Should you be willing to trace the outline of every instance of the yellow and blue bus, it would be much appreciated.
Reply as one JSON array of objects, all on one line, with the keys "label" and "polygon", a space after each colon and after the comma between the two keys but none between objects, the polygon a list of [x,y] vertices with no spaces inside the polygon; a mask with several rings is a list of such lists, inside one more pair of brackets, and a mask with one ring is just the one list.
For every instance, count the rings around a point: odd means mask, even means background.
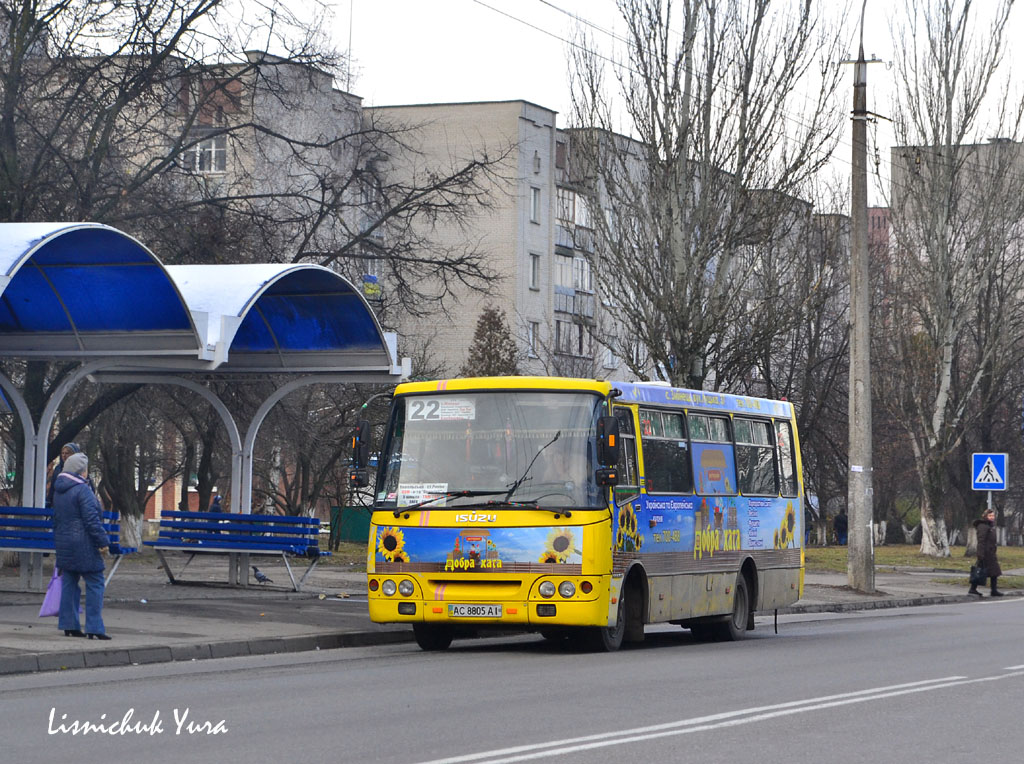
[{"label": "yellow and blue bus", "polygon": [[[625,641],[642,641],[645,624],[668,622],[688,628],[697,639],[738,640],[754,625],[754,612],[777,609],[797,601],[803,590],[803,497],[799,443],[791,402],[689,390],[655,384],[540,377],[499,377],[404,383],[396,388],[378,467],[367,564],[370,618],[377,623],[410,623],[423,650],[445,650],[457,635],[487,629],[536,631],[551,639],[571,638],[595,650],[615,650]],[[366,443],[357,441],[353,482],[365,482]]]}]

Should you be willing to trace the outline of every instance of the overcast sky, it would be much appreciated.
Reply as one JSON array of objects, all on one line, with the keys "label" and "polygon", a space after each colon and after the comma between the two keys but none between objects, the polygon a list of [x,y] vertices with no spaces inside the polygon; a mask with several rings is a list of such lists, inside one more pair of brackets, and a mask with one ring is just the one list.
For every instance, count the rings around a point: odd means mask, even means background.
[{"label": "overcast sky", "polygon": [[[559,112],[559,125],[566,126],[569,110],[567,48],[580,17],[597,44],[609,50],[624,27],[612,0],[329,0],[334,16],[332,39],[338,50],[350,50],[355,66],[349,90],[363,98],[366,106],[525,99]],[[887,15],[895,0],[866,0],[865,54],[891,63],[893,47]],[[883,64],[869,66],[869,109],[885,115],[888,111],[888,85],[894,73]],[[883,120],[875,130],[883,163],[889,148],[888,128]],[[836,152],[848,173],[851,147],[846,138]],[[852,99],[852,66],[844,78],[850,89],[842,94],[848,104]],[[850,24],[848,53],[856,52],[855,24]],[[820,8],[835,8],[842,0],[820,0]],[[858,17],[862,0],[853,0]]]},{"label": "overcast sky", "polygon": [[[525,99],[564,113],[569,109],[566,50],[579,16],[599,45],[612,46],[612,34],[621,34],[624,28],[612,0],[333,0],[335,45],[342,50],[350,48],[357,67],[351,89],[364,98],[367,105]],[[868,23],[865,35],[865,53],[887,59],[891,52],[887,22],[882,14],[891,4],[888,0],[868,0]],[[821,0],[823,8],[838,4],[839,0]],[[855,44],[851,32],[850,53]]]}]

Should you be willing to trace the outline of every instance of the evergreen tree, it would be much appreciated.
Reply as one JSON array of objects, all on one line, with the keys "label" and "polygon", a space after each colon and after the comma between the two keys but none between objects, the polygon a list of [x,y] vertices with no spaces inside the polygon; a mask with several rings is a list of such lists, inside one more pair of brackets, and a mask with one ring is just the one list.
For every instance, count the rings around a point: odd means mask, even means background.
[{"label": "evergreen tree", "polygon": [[460,376],[509,376],[519,374],[519,353],[503,310],[489,306],[485,308],[479,317],[467,360],[459,372]]}]

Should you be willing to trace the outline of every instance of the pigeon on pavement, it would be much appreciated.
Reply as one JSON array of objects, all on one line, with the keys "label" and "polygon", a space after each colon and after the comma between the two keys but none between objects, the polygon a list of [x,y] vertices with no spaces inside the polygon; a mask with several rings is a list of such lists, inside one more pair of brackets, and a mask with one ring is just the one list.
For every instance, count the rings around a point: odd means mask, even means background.
[{"label": "pigeon on pavement", "polygon": [[255,579],[261,584],[269,583],[273,583],[272,579],[271,579],[254,565],[252,566]]}]

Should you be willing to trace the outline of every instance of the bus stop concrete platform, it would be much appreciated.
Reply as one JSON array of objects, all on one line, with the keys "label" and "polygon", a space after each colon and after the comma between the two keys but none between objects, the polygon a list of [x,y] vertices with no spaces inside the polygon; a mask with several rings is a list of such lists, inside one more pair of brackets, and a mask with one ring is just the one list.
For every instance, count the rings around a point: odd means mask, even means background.
[{"label": "bus stop concrete platform", "polygon": [[[104,641],[65,637],[57,627],[57,619],[37,617],[43,594],[17,591],[18,569],[0,567],[0,675],[33,672],[333,649],[413,641],[412,632],[408,626],[378,625],[368,620],[365,574],[345,566],[325,565],[314,570],[302,592],[293,592],[281,563],[260,563],[262,569],[274,582],[242,588],[227,586],[227,560],[197,560],[187,569],[189,583],[171,585],[153,555],[142,554],[122,564],[107,588],[104,609],[105,626],[112,639]],[[876,594],[864,594],[848,589],[845,573],[807,572],[803,599],[779,613],[837,612],[971,601],[964,576],[919,568],[876,572]],[[1023,571],[1005,571],[1010,576]]]}]

